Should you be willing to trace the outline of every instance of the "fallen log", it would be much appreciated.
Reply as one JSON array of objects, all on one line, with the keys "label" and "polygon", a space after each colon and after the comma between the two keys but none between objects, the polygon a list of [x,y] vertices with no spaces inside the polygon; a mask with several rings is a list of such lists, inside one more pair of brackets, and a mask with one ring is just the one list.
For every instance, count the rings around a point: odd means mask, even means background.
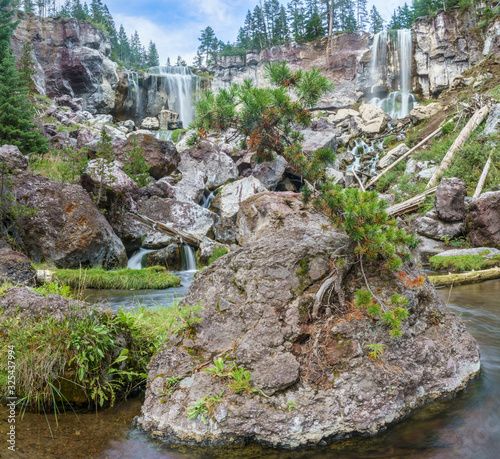
[{"label": "fallen log", "polygon": [[427,190],[420,194],[415,196],[412,198],[401,203],[391,206],[386,209],[386,213],[391,216],[401,215],[402,214],[415,210],[421,206],[425,202],[426,196],[436,193],[437,187],[434,188]]},{"label": "fallen log", "polygon": [[491,163],[491,154],[490,154],[488,159],[483,170],[480,178],[477,185],[473,198],[475,198],[479,197],[481,193],[485,183],[489,170]]},{"label": "fallen log", "polygon": [[362,182],[354,169],[352,169],[353,174],[354,176],[357,180],[359,184],[362,191],[365,192],[366,190]]},{"label": "fallen log", "polygon": [[481,123],[487,115],[490,108],[488,104],[474,114],[455,140],[443,159],[441,163],[434,173],[427,185],[426,188],[430,188],[437,185],[439,177],[442,175],[443,171],[449,168],[455,154],[466,142],[472,133]]},{"label": "fallen log", "polygon": [[374,184],[384,175],[388,172],[398,164],[421,147],[428,141],[435,136],[440,133],[442,129],[442,124],[441,126],[420,142],[414,147],[407,152],[391,164],[385,168],[382,172],[368,182],[365,187],[367,189]]},{"label": "fallen log", "polygon": [[195,236],[183,230],[179,229],[167,224],[156,221],[140,214],[130,213],[131,216],[137,221],[143,224],[147,227],[154,231],[162,232],[170,236],[175,238],[181,242],[198,248],[202,241]]},{"label": "fallen log", "polygon": [[493,268],[487,270],[477,271],[473,271],[466,273],[452,273],[444,275],[429,276],[429,280],[433,283],[435,287],[455,285],[460,285],[476,283],[500,278],[500,268]]}]

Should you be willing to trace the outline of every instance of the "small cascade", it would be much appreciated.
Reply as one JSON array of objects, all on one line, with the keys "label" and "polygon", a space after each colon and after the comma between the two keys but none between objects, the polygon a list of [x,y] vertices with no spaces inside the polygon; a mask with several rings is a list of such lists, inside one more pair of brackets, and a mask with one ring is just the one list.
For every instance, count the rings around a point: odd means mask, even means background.
[{"label": "small cascade", "polygon": [[182,264],[182,271],[196,271],[197,267],[196,258],[194,248],[187,244],[182,244],[181,260]]},{"label": "small cascade", "polygon": [[156,131],[155,136],[158,140],[163,141],[171,141],[172,139],[172,137],[173,131],[167,130],[158,130],[160,131]]},{"label": "small cascade", "polygon": [[213,193],[213,192],[208,193],[208,194],[205,192],[200,203],[201,207],[208,209],[210,207],[211,203],[215,196]]},{"label": "small cascade", "polygon": [[196,75],[192,73],[188,67],[180,66],[158,66],[152,67],[148,70],[154,80],[153,87],[157,87],[160,93],[168,94],[168,109],[179,114],[179,120],[183,122],[183,126],[187,127],[194,119],[193,99],[200,89],[200,78]]},{"label": "small cascade", "polygon": [[364,140],[356,140],[355,146],[350,150],[347,151],[354,155],[355,161],[346,167],[346,172],[359,171],[363,171],[370,175],[376,175],[377,170],[376,167],[379,160],[380,153],[383,149],[381,142],[377,143],[373,141],[368,145]]},{"label": "small cascade", "polygon": [[145,256],[146,255],[151,252],[154,252],[155,250],[140,248],[128,261],[128,263],[127,268],[130,269],[139,270],[143,268],[143,260]]},{"label": "small cascade", "polygon": [[[372,90],[372,96],[371,103],[381,108],[393,118],[405,118],[417,103],[415,96],[411,92],[412,45],[412,30],[403,29],[391,32],[383,31],[375,34],[373,41],[372,56],[370,66]],[[392,92],[386,97],[377,97],[377,91],[378,87],[398,87],[399,90]]]},{"label": "small cascade", "polygon": [[137,72],[124,69],[124,71],[127,77],[128,88],[129,88],[128,92],[128,96],[130,100],[132,106],[137,118],[141,116],[140,112],[141,108],[141,101],[139,85],[138,74]]}]

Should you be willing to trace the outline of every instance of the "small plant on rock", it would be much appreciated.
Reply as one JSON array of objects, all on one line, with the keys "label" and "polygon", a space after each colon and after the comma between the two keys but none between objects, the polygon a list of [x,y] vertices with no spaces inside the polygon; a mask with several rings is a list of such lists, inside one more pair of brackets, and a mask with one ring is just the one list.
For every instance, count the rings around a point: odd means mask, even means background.
[{"label": "small plant on rock", "polygon": [[370,350],[369,357],[371,359],[376,360],[380,359],[384,352],[384,349],[385,345],[381,343],[371,343],[364,346],[366,347]]}]

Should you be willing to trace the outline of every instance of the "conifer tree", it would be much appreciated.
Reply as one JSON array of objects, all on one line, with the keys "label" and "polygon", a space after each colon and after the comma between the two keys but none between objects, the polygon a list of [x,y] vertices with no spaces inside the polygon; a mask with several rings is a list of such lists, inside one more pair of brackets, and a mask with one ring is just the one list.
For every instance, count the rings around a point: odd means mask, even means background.
[{"label": "conifer tree", "polygon": [[356,13],[357,29],[357,33],[360,34],[366,31],[369,21],[367,7],[367,0],[356,0]]},{"label": "conifer tree", "polygon": [[384,23],[383,19],[379,13],[375,6],[373,6],[370,12],[370,32],[375,34],[382,31],[383,29],[383,23]]},{"label": "conifer tree", "polygon": [[31,56],[31,53],[34,49],[33,45],[29,42],[26,42],[23,46],[21,55],[17,63],[17,67],[20,75],[20,85],[26,89],[27,93],[29,99],[32,104],[34,103],[34,96],[36,92],[36,86],[33,78],[36,74],[34,63]]},{"label": "conifer tree", "polygon": [[208,65],[210,58],[214,51],[214,46],[216,49],[218,42],[214,31],[210,26],[202,30],[201,36],[198,40],[200,41],[200,45],[198,49],[200,53],[205,55],[206,61]]},{"label": "conifer tree", "polygon": [[148,66],[150,67],[159,66],[159,55],[156,46],[154,42],[150,41],[148,51]]},{"label": "conifer tree", "polygon": [[44,153],[47,149],[47,142],[35,125],[33,105],[28,100],[26,87],[20,86],[21,76],[16,67],[15,60],[10,49],[10,39],[19,22],[11,22],[15,11],[10,8],[11,0],[0,0],[0,145],[9,144],[17,146],[24,154],[35,153]]}]

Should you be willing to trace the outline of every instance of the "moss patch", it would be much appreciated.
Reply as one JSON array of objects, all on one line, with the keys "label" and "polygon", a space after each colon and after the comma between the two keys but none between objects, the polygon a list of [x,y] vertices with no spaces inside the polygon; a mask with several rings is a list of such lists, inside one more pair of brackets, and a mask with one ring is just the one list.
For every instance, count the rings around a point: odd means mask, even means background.
[{"label": "moss patch", "polygon": [[431,269],[439,271],[443,270],[448,271],[459,272],[477,270],[475,271],[482,270],[500,266],[500,256],[495,256],[490,258],[486,258],[487,252],[483,255],[472,255],[450,256],[434,256],[429,259]]}]

